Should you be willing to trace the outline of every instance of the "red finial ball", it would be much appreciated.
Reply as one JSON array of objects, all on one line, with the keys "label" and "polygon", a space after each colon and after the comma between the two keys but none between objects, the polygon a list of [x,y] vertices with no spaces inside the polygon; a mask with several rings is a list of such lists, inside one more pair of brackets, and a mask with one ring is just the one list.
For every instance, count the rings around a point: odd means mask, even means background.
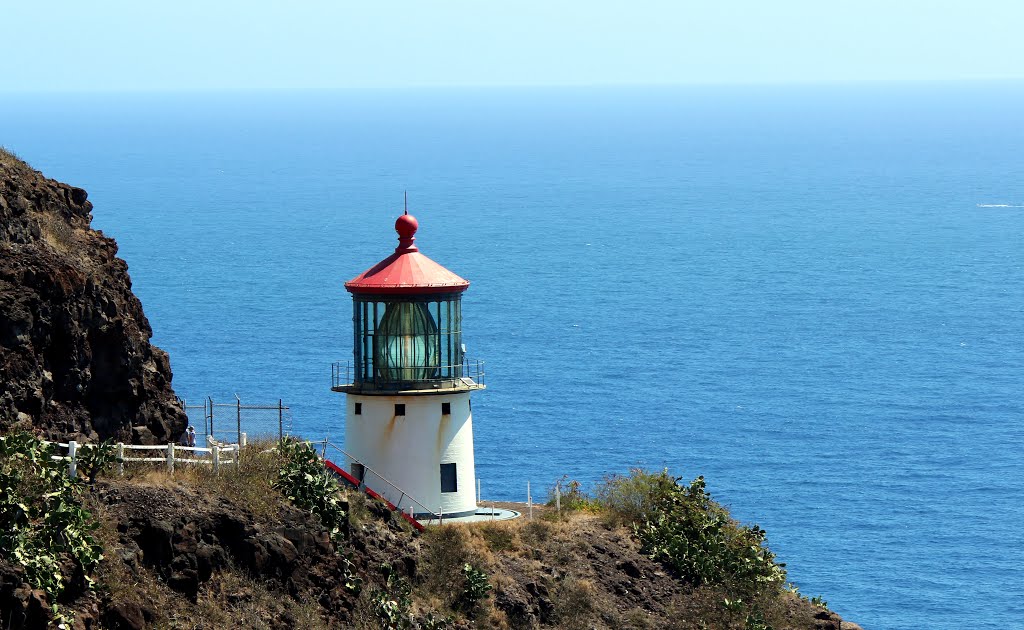
[{"label": "red finial ball", "polygon": [[395,223],[395,229],[398,234],[400,239],[408,239],[412,238],[418,228],[418,222],[413,216],[406,213],[398,218]]}]

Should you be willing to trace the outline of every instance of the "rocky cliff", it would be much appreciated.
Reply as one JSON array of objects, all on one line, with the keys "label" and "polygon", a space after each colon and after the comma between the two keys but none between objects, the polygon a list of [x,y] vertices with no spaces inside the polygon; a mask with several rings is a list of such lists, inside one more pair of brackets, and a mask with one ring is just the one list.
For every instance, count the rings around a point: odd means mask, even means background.
[{"label": "rocky cliff", "polygon": [[49,179],[0,148],[0,431],[5,432],[15,427],[31,429],[53,439],[77,438],[91,440],[111,438],[146,443],[165,441],[180,433],[188,421],[177,405],[171,385],[171,370],[167,354],[149,343],[152,332],[139,300],[132,292],[126,263],[118,257],[115,241],[90,227],[92,206],[84,190]]}]

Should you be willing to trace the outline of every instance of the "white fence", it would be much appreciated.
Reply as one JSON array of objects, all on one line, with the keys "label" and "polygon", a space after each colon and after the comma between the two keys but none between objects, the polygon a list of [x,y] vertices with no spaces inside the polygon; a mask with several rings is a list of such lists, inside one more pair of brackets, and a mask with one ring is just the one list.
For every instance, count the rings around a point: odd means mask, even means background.
[{"label": "white fence", "polygon": [[[219,473],[220,467],[226,465],[238,466],[240,448],[246,444],[246,433],[240,435],[240,444],[221,444],[208,437],[208,447],[190,447],[169,443],[165,445],[138,445],[119,443],[113,444],[117,473],[121,476],[124,472],[124,463],[129,462],[163,463],[169,473],[173,473],[177,464],[211,465],[215,473]],[[54,455],[53,460],[68,462],[68,476],[77,477],[77,472],[79,456],[83,449],[98,448],[98,445],[73,441],[66,443],[51,443],[67,451],[67,455]],[[130,455],[138,452],[138,456]]]}]

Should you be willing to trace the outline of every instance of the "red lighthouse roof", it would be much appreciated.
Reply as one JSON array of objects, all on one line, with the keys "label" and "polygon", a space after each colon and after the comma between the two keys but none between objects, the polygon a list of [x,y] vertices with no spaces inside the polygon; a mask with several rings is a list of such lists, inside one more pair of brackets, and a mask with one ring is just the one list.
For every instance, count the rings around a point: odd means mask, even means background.
[{"label": "red lighthouse roof", "polygon": [[394,253],[350,281],[345,283],[345,288],[350,292],[356,294],[400,294],[455,293],[464,291],[469,286],[469,282],[422,254],[414,244],[418,221],[407,212],[396,220],[395,229],[399,236],[399,244]]}]

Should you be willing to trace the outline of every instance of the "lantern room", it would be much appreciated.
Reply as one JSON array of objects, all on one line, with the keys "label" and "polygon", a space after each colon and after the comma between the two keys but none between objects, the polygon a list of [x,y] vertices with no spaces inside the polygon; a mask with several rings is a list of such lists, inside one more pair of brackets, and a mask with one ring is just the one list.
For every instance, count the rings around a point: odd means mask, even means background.
[{"label": "lantern room", "polygon": [[477,363],[470,366],[466,359],[462,335],[461,296],[470,283],[422,254],[415,245],[416,219],[406,212],[395,223],[399,244],[392,255],[345,284],[346,289],[353,295],[353,363],[341,390],[366,393],[446,389],[478,389],[483,386],[478,381],[482,374]]}]

